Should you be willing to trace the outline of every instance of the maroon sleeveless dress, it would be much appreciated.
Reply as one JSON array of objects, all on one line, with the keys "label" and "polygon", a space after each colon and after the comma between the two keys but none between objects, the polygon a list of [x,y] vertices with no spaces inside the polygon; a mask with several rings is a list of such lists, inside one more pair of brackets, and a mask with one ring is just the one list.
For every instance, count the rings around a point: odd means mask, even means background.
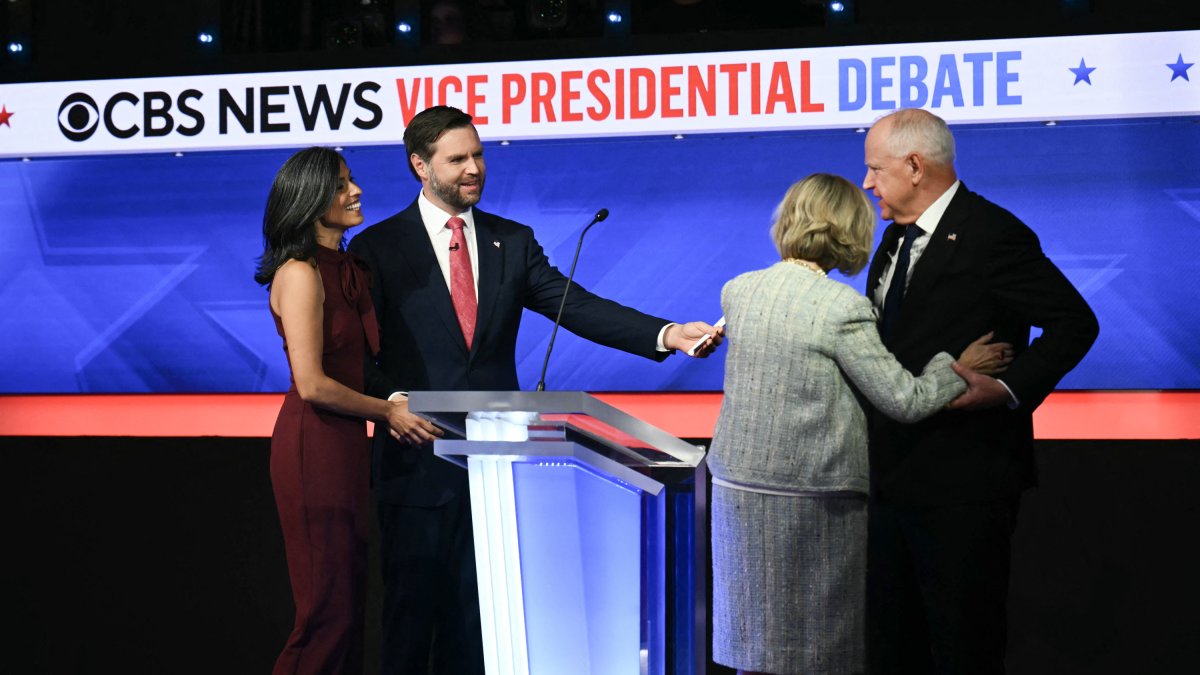
[{"label": "maroon sleeveless dress", "polygon": [[[271,443],[270,474],[284,539],[288,568],[296,609],[295,625],[273,670],[278,674],[361,672],[367,549],[370,449],[364,420],[321,409],[300,399],[293,377],[276,422]],[[318,246],[316,257],[324,291],[322,365],[326,375],[354,390],[362,392],[364,358],[378,352],[378,328],[369,291],[370,278],[364,263],[349,254]],[[273,313],[277,330],[287,346],[280,318]]]}]

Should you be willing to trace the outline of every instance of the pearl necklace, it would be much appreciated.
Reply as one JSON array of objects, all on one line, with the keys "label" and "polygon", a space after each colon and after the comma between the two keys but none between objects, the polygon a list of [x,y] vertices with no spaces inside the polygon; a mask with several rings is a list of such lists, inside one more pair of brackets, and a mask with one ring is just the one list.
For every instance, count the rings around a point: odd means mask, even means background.
[{"label": "pearl necklace", "polygon": [[782,262],[790,263],[812,271],[822,277],[826,277],[826,272],[816,263],[811,261],[793,258],[785,258]]}]

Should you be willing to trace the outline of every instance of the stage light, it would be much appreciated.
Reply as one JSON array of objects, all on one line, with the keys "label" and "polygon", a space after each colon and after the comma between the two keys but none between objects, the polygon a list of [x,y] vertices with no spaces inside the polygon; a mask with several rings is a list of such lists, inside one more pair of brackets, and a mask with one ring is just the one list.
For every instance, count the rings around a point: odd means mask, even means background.
[{"label": "stage light", "polygon": [[200,43],[205,44],[210,44],[214,42],[214,38],[213,34],[206,32],[199,33],[197,38]]},{"label": "stage light", "polygon": [[396,25],[396,29],[398,33],[405,34],[410,34],[413,30],[413,26],[409,23],[405,21],[401,21]]},{"label": "stage light", "polygon": [[855,0],[826,0],[825,5],[826,10],[825,17],[825,23],[830,26],[843,26],[848,25],[854,22],[856,13],[855,6]]},{"label": "stage light", "polygon": [[7,49],[10,53],[14,54],[18,54],[24,51],[24,45],[20,42],[14,41],[7,44]]},{"label": "stage light", "polygon": [[594,4],[600,5],[600,21],[603,27],[602,33],[605,37],[622,39],[630,37],[632,25],[638,21],[636,15],[632,14],[632,0],[603,0]]}]

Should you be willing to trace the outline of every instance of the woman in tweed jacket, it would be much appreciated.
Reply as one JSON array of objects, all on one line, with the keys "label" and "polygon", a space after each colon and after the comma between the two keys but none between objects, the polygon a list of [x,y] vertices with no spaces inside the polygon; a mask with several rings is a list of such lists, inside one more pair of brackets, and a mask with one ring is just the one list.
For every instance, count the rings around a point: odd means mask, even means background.
[{"label": "woman in tweed jacket", "polygon": [[[845,178],[816,173],[791,186],[778,210],[771,234],[783,259],[769,268],[742,274],[726,284],[721,295],[730,347],[726,362],[724,399],[707,463],[713,477],[712,516],[714,603],[714,660],[749,673],[858,673],[864,670],[864,610],[868,474],[867,429],[862,398],[889,416],[912,423],[930,415],[967,390],[964,381],[951,370],[952,356],[940,352],[917,378],[907,372],[882,345],[870,301],[850,287],[825,276],[834,267],[851,276],[868,262],[876,219],[867,196]],[[959,363],[983,372],[998,372],[1008,361],[1006,344],[986,345],[986,335],[963,353]]]}]

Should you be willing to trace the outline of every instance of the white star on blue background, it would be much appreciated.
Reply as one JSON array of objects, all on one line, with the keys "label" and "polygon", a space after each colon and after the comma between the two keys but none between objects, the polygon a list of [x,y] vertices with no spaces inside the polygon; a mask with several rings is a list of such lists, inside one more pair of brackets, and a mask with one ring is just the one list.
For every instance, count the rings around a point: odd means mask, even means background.
[{"label": "white star on blue background", "polygon": [[1092,85],[1090,79],[1090,73],[1096,69],[1095,67],[1087,67],[1084,58],[1081,58],[1080,65],[1076,68],[1068,68],[1075,76],[1073,86],[1081,82],[1086,82],[1089,86]]},{"label": "white star on blue background", "polygon": [[1172,74],[1171,81],[1181,77],[1185,80],[1190,82],[1187,70],[1195,64],[1191,63],[1185,63],[1182,58],[1182,54],[1180,52],[1175,63],[1164,64],[1172,70]]}]

